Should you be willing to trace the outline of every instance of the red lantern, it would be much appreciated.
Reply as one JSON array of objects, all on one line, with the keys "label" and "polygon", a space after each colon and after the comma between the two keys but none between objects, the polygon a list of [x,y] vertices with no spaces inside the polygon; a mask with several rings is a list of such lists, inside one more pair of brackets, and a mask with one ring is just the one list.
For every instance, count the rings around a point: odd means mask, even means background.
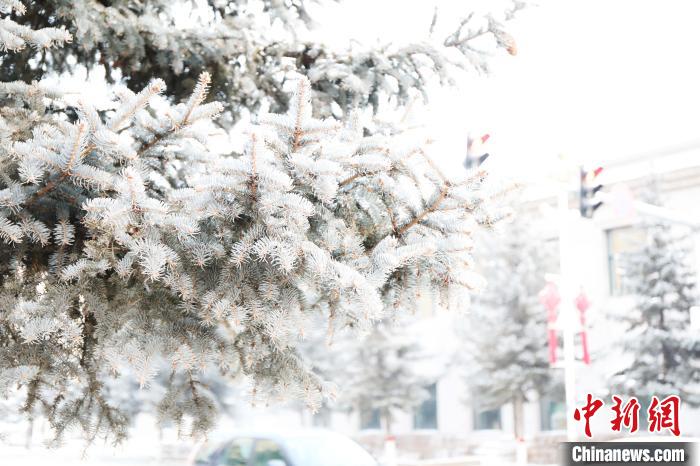
[{"label": "red lantern", "polygon": [[588,348],[586,326],[585,328],[586,321],[585,314],[587,309],[590,307],[591,303],[583,291],[582,290],[575,300],[575,304],[579,312],[579,316],[581,325],[581,340],[583,355],[583,362],[586,364],[590,364],[590,356]]}]

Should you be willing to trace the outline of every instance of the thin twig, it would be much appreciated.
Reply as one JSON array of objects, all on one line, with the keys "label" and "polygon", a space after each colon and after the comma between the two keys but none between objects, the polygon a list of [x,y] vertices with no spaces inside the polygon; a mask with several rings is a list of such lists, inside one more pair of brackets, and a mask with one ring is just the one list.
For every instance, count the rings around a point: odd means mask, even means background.
[{"label": "thin twig", "polygon": [[411,221],[399,228],[396,232],[396,236],[401,236],[408,230],[423,220],[429,214],[436,211],[439,207],[442,202],[446,197],[449,189],[449,184],[445,184],[435,200],[431,205],[418,215],[414,217]]},{"label": "thin twig", "polygon": [[304,101],[305,97],[304,93],[305,89],[304,82],[302,79],[299,84],[299,88],[297,98],[297,112],[294,131],[293,136],[293,152],[295,152],[299,149],[301,141],[302,131],[301,125],[302,111],[302,105]]},{"label": "thin twig", "polygon": [[257,144],[257,136],[254,132],[251,136],[252,140],[251,157],[251,176],[250,185],[251,195],[254,201],[255,201],[257,193],[257,158],[256,154]]},{"label": "thin twig", "polygon": [[362,173],[358,172],[353,175],[345,179],[339,183],[339,187],[341,188],[356,180],[356,179],[365,176],[367,176],[371,173]]},{"label": "thin twig", "polygon": [[57,188],[59,184],[69,177],[73,173],[71,172],[77,156],[81,159],[94,148],[93,144],[88,145],[78,156],[80,141],[86,128],[86,124],[82,123],[78,126],[78,131],[75,139],[73,145],[67,166],[62,171],[60,176],[47,184],[32,195],[25,203],[25,207],[30,206],[40,198]]}]

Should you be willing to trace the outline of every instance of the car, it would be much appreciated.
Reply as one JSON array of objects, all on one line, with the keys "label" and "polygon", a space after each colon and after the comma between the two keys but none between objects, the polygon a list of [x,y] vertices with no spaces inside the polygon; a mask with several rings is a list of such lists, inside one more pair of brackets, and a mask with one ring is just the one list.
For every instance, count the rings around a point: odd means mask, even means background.
[{"label": "car", "polygon": [[193,462],[193,466],[377,466],[377,463],[370,454],[350,438],[334,432],[318,429],[300,429],[295,431],[285,432],[246,432],[238,433],[228,441],[215,445],[204,445],[198,452]]}]

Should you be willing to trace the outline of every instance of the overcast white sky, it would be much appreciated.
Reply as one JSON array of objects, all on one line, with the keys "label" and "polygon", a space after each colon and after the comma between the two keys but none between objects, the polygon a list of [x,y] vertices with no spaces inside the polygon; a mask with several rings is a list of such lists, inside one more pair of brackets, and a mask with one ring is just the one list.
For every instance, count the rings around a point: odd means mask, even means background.
[{"label": "overcast white sky", "polygon": [[[463,146],[467,131],[488,132],[492,135],[489,151],[493,154],[492,167],[519,173],[536,174],[562,153],[573,159],[599,162],[700,139],[698,128],[700,121],[700,29],[697,25],[700,15],[700,2],[651,0],[541,0],[538,6],[523,12],[509,28],[517,42],[519,53],[515,58],[504,54],[492,61],[493,72],[490,76],[467,80],[456,90],[445,90],[435,93],[430,105],[430,118],[445,147]],[[412,2],[397,0],[352,0],[358,14],[351,17],[344,10],[340,23],[331,25],[339,38],[347,31],[354,35],[369,31],[382,31],[382,36],[419,37],[427,29],[434,1]],[[452,11],[469,10],[474,2],[438,1]]]},{"label": "overcast white sky", "polygon": [[[489,168],[529,179],[553,172],[560,153],[575,162],[603,163],[613,159],[697,141],[700,164],[700,26],[700,2],[691,0],[539,0],[539,4],[522,11],[508,28],[517,42],[518,56],[512,57],[502,52],[491,60],[492,74],[467,78],[455,89],[434,89],[427,111],[420,108],[416,120],[427,120],[440,150],[450,162],[461,163],[469,130],[476,134],[491,133]],[[447,23],[475,9],[496,8],[506,0],[347,0],[320,10],[320,33],[344,48],[352,37],[366,42],[415,41],[426,38],[435,3],[441,8],[440,23]]]}]

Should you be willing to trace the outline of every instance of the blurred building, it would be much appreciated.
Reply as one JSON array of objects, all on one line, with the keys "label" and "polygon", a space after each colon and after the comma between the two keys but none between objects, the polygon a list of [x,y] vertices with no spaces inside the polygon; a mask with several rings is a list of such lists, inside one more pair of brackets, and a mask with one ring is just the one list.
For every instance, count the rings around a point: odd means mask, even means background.
[{"label": "blurred building", "polygon": [[[693,147],[646,155],[606,166],[602,178],[606,191],[614,200],[603,205],[591,220],[578,219],[571,229],[570,250],[564,251],[576,268],[574,280],[582,286],[592,303],[588,316],[588,332],[592,361],[591,365],[576,364],[576,396],[580,405],[588,392],[602,397],[605,392],[606,382],[624,356],[609,347],[623,330],[606,316],[609,310],[632,306],[622,257],[641,248],[645,233],[642,223],[644,216],[634,211],[629,201],[637,199],[653,177],[661,192],[666,207],[692,224],[696,219],[700,228],[700,167],[692,157],[696,152]],[[420,457],[424,451],[435,457],[463,454],[513,454],[514,447],[512,406],[505,405],[498,409],[485,409],[479,405],[478,394],[470,394],[459,368],[449,358],[459,348],[454,320],[460,317],[439,308],[427,299],[422,305],[423,316],[419,324],[423,341],[437,356],[428,369],[440,374],[435,383],[428,387],[431,397],[413,412],[400,414],[394,422],[393,429],[400,451]],[[556,444],[566,438],[566,412],[563,389],[558,394],[540,398],[535,393],[525,407],[525,434],[531,461],[553,463]],[[327,412],[306,419],[305,423],[333,428],[354,436],[376,452],[380,451],[384,436],[378,412]],[[538,222],[548,241],[558,251],[559,231],[557,200],[562,188],[556,184],[537,183],[538,192],[528,191],[527,208]],[[700,410],[683,407],[680,423],[683,436],[700,437]],[[598,439],[612,438],[610,427],[611,411],[606,408],[593,418],[592,428]],[[700,273],[700,231],[693,230],[694,260]],[[578,207],[578,189],[572,182],[568,190],[569,207],[575,211]],[[640,435],[647,435],[643,415],[640,415]],[[700,314],[696,312],[693,324],[700,332]],[[557,377],[563,378],[563,369],[554,368]],[[690,228],[680,222],[678,228]]]}]

